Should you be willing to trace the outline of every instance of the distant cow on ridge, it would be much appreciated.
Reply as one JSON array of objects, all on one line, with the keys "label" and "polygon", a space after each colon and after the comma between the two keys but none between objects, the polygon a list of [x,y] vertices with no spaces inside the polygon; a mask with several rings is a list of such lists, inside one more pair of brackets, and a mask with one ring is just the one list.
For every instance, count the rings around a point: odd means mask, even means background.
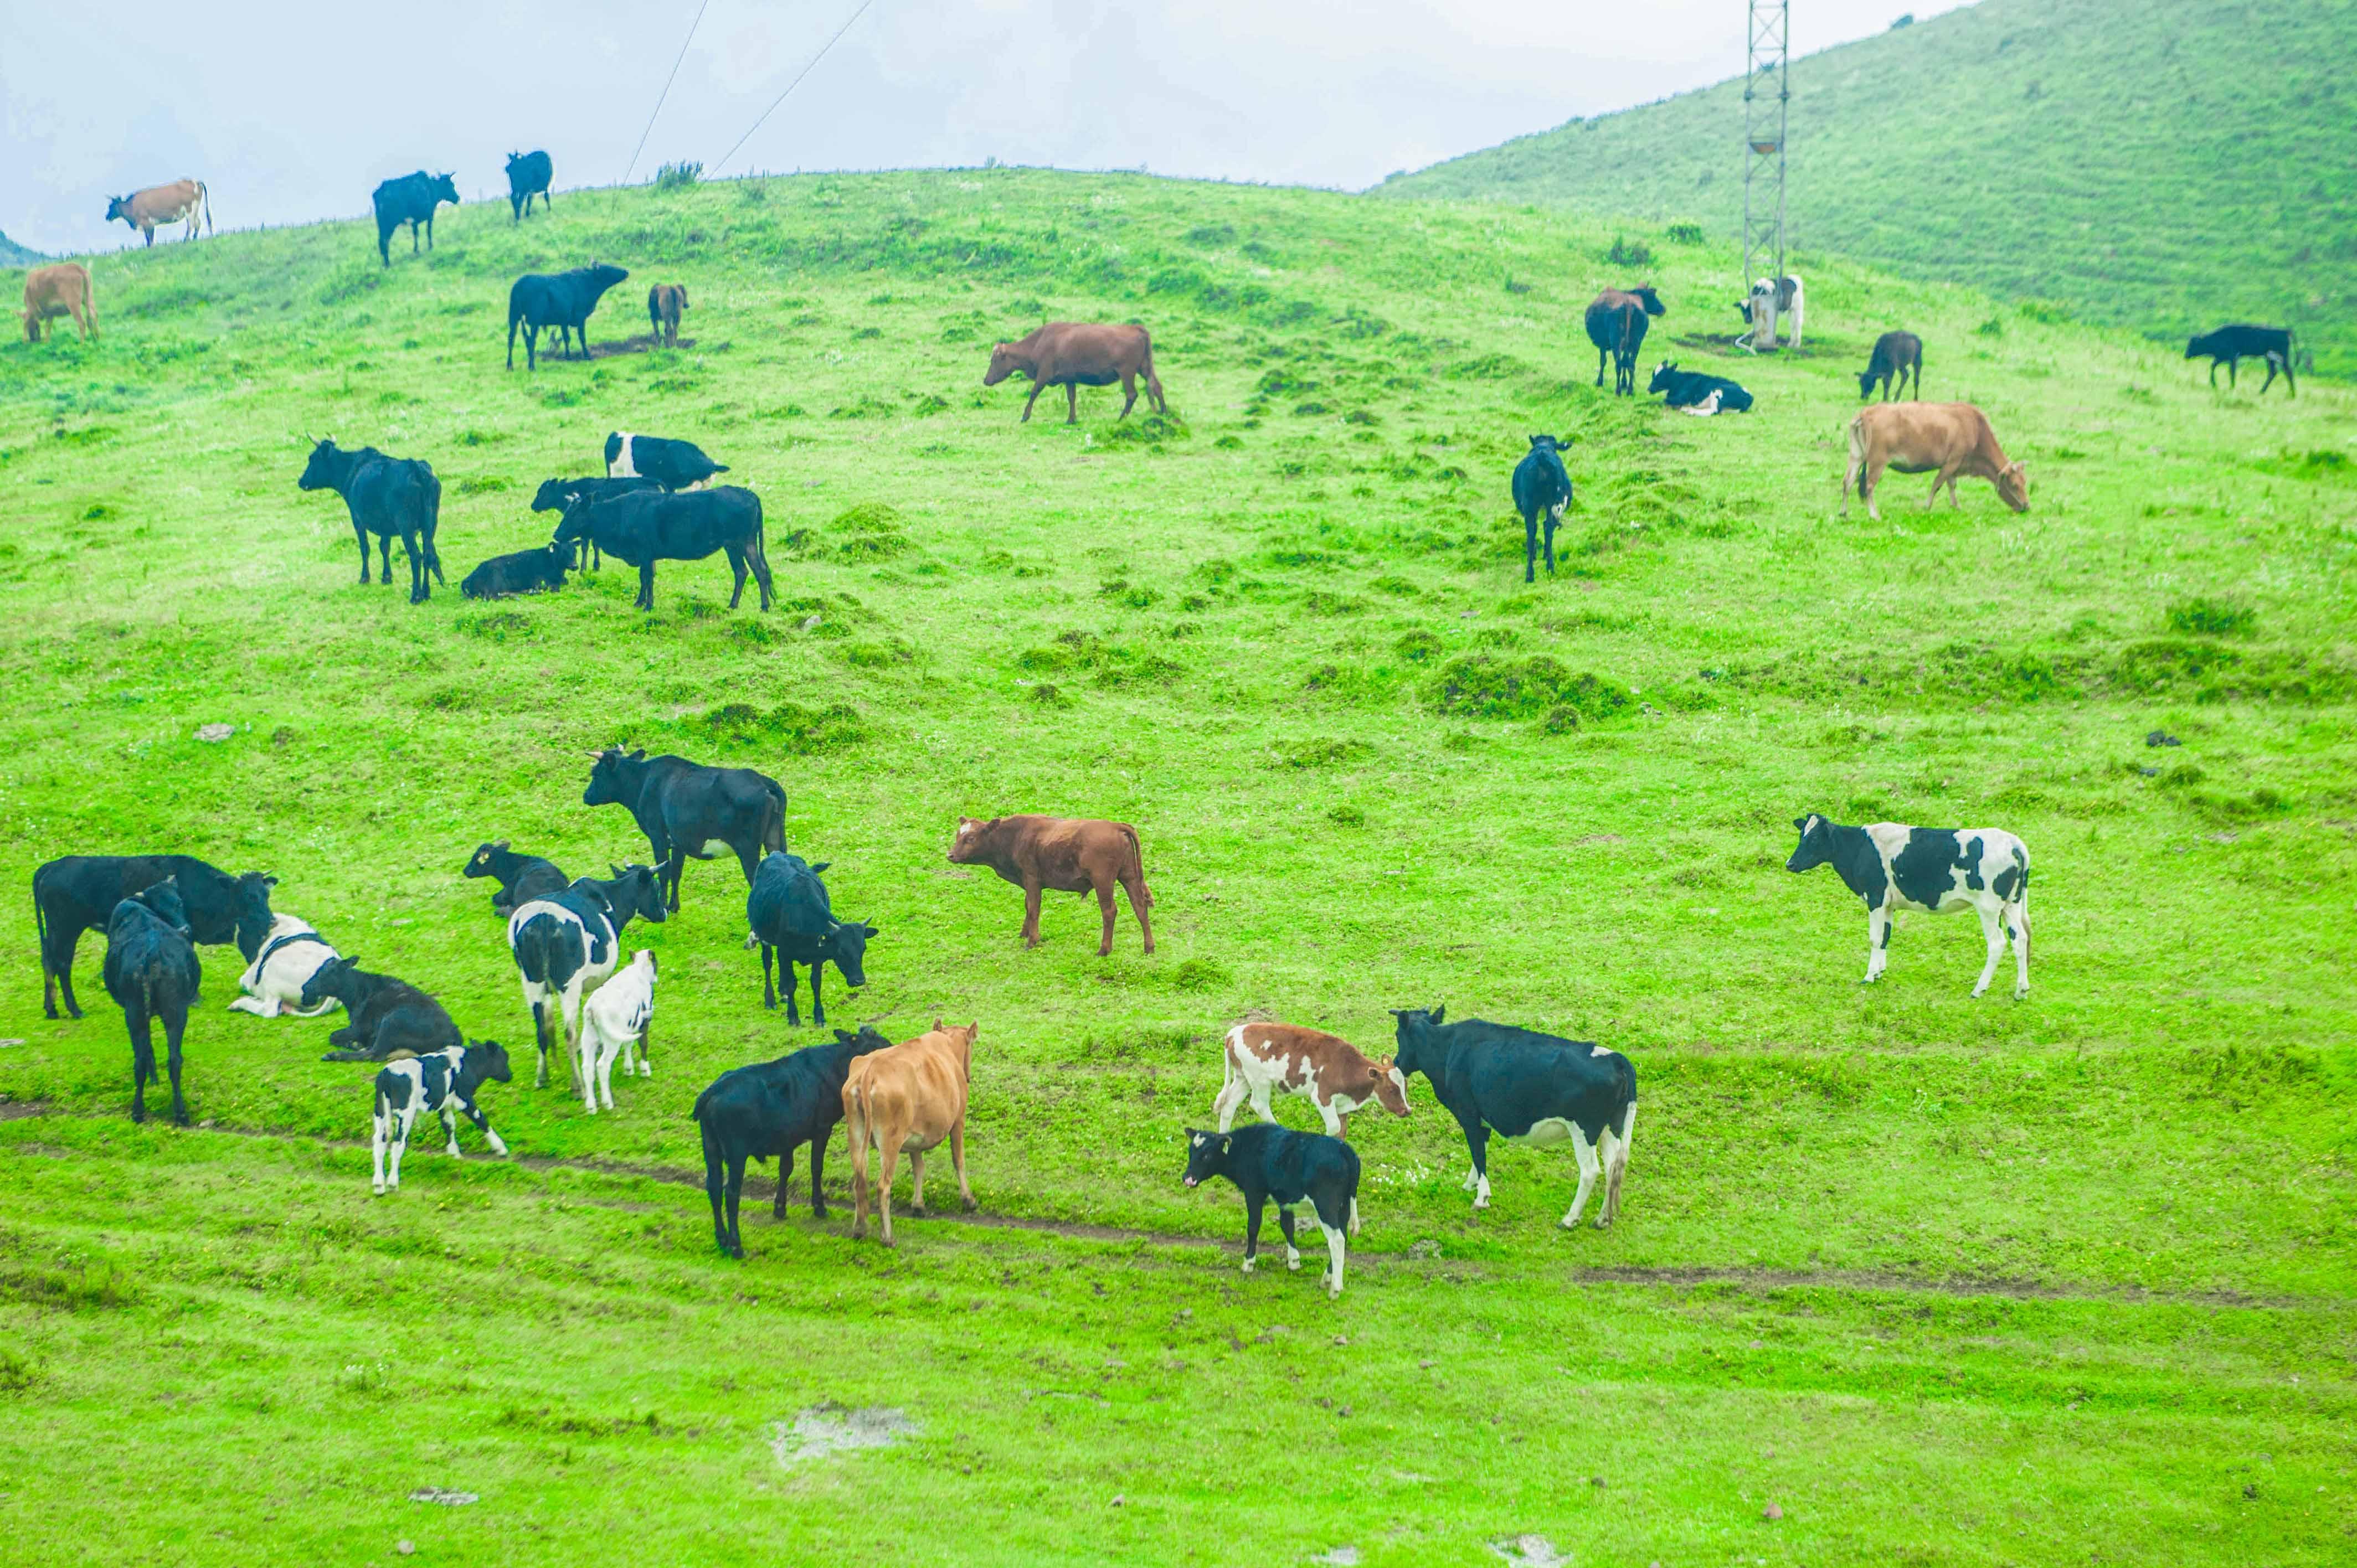
[{"label": "distant cow on ridge", "polygon": [[1034,383],[1018,422],[1028,422],[1040,392],[1052,384],[1064,386],[1068,395],[1068,424],[1076,424],[1078,386],[1107,386],[1120,381],[1125,395],[1120,419],[1125,419],[1137,399],[1137,381],[1142,376],[1154,411],[1168,413],[1162,385],[1156,375],[1150,336],[1142,325],[1049,322],[1018,341],[996,343],[983,385],[995,386],[1019,370]]},{"label": "distant cow on ridge", "polygon": [[2003,502],[2017,513],[2028,511],[2027,478],[2022,463],[2007,461],[1984,413],[1971,403],[1888,403],[1861,409],[1847,429],[1848,461],[1843,489],[1842,515],[1846,516],[1851,488],[1867,502],[1869,516],[1879,521],[1876,492],[1885,467],[1902,473],[1935,472],[1934,483],[1923,505],[1929,510],[1942,485],[1949,489],[1952,507],[1960,508],[1954,483],[1959,477],[1983,478],[1994,483]]},{"label": "distant cow on ridge", "polygon": [[188,178],[145,189],[126,197],[110,197],[106,221],[120,220],[144,235],[147,246],[153,247],[156,228],[185,220],[184,242],[196,238],[200,220],[207,233],[212,232],[208,193],[202,181]]},{"label": "distant cow on ridge", "polygon": [[543,328],[560,331],[559,352],[572,358],[572,338],[578,337],[578,358],[589,358],[585,325],[606,292],[628,277],[627,270],[609,263],[595,263],[555,274],[524,274],[511,285],[508,315],[507,369],[512,369],[512,349],[519,324],[524,328],[529,370],[536,370],[536,339]]},{"label": "distant cow on ridge", "polygon": [[1608,356],[1613,364],[1615,395],[1634,395],[1636,364],[1649,327],[1649,317],[1663,316],[1667,310],[1652,285],[1641,285],[1632,290],[1604,289],[1587,308],[1584,318],[1587,334],[1599,354],[1596,385],[1601,387]]},{"label": "distant cow on ridge", "polygon": [[520,224],[522,213],[530,209],[533,198],[538,196],[544,211],[549,208],[553,166],[550,156],[544,149],[528,154],[510,154],[505,167],[511,188],[511,220]]},{"label": "distant cow on ridge", "polygon": [[2260,391],[2264,394],[2280,371],[2287,381],[2290,395],[2297,396],[2292,353],[2292,334],[2290,329],[2236,323],[2190,338],[2184,358],[2210,357],[2210,384],[2214,390],[2215,371],[2222,360],[2230,371],[2230,389],[2237,384],[2239,359],[2246,357],[2262,358],[2267,365],[2267,377]]},{"label": "distant cow on ridge", "polygon": [[413,255],[418,254],[419,231],[423,228],[426,248],[432,248],[432,229],[437,205],[444,202],[456,206],[460,202],[452,174],[430,176],[422,170],[384,181],[376,188],[371,198],[378,230],[381,262],[389,267],[389,238],[404,222],[412,228]]},{"label": "distant cow on ridge", "polygon": [[98,335],[91,283],[88,270],[80,263],[64,263],[31,269],[26,278],[22,316],[26,338],[34,342],[41,341],[43,322],[71,316],[83,340]]}]

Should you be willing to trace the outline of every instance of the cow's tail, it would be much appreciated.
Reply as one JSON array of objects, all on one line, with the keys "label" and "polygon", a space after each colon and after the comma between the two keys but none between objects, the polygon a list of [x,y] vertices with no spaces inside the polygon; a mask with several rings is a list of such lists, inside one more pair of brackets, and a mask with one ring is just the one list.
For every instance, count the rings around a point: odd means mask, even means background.
[{"label": "cow's tail", "polygon": [[210,202],[209,190],[203,181],[198,179],[195,183],[197,188],[199,208],[203,220],[205,231],[209,235],[215,231]]},{"label": "cow's tail", "polygon": [[438,478],[429,478],[426,481],[425,496],[426,505],[423,532],[424,564],[438,584],[447,588],[447,585],[435,544],[435,534],[437,527],[441,488]]},{"label": "cow's tail", "polygon": [[36,870],[32,882],[39,960],[46,998],[51,987],[52,979],[42,897],[42,867]]},{"label": "cow's tail", "polygon": [[1129,823],[1115,824],[1126,844],[1128,851],[1127,873],[1130,883],[1136,890],[1133,902],[1144,908],[1151,908],[1154,902],[1143,874],[1142,849],[1136,831]]},{"label": "cow's tail", "polygon": [[1144,341],[1144,359],[1142,367],[1150,396],[1158,408],[1165,404],[1164,390],[1156,371],[1150,333],[1141,327],[1141,336]]}]

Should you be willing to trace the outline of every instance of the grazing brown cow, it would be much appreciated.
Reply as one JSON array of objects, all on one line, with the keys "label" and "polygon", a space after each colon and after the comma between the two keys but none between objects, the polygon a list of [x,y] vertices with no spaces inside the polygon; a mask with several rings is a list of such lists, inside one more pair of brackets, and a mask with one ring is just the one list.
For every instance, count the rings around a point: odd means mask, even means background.
[{"label": "grazing brown cow", "polygon": [[36,342],[41,341],[43,321],[71,316],[84,340],[97,334],[91,275],[80,263],[63,263],[32,269],[26,278],[22,316],[27,339]]},{"label": "grazing brown cow", "polygon": [[677,348],[681,313],[689,306],[689,299],[683,285],[659,283],[651,288],[648,298],[648,307],[652,331],[667,347]]},{"label": "grazing brown cow", "polygon": [[1021,935],[1027,948],[1039,945],[1042,890],[1097,894],[1102,914],[1101,958],[1110,953],[1114,931],[1116,883],[1125,890],[1144,937],[1144,952],[1155,951],[1148,913],[1153,902],[1142,872],[1142,850],[1136,831],[1131,824],[1090,819],[1068,819],[1039,815],[1014,815],[984,822],[962,816],[948,859],[953,864],[988,865],[1004,880],[1022,886],[1026,895],[1026,915]]},{"label": "grazing brown cow", "polygon": [[1373,1102],[1398,1117],[1409,1114],[1405,1079],[1389,1058],[1375,1063],[1338,1036],[1275,1022],[1247,1022],[1232,1028],[1225,1040],[1225,1081],[1214,1105],[1221,1133],[1230,1132],[1236,1112],[1248,1101],[1263,1121],[1275,1121],[1270,1105],[1271,1090],[1280,1090],[1309,1099],[1319,1112],[1328,1136],[1347,1137],[1348,1116]]},{"label": "grazing brown cow", "polygon": [[208,233],[212,231],[208,193],[202,181],[186,178],[165,185],[147,188],[126,197],[111,197],[106,220],[120,219],[145,236],[147,246],[153,247],[156,228],[186,220],[185,240],[194,240],[200,221]]},{"label": "grazing brown cow", "polygon": [[1051,321],[1016,343],[996,343],[983,384],[994,387],[1017,370],[1027,373],[1034,383],[1020,417],[1027,423],[1041,390],[1050,385],[1064,385],[1068,394],[1068,424],[1077,423],[1077,389],[1079,385],[1105,386],[1121,381],[1125,396],[1120,418],[1126,418],[1137,399],[1136,380],[1143,375],[1153,409],[1167,413],[1162,386],[1155,372],[1150,336],[1143,326]]},{"label": "grazing brown cow", "polygon": [[[854,1178],[855,1239],[864,1239],[870,1202],[877,1211],[883,1244],[893,1245],[890,1191],[899,1154],[909,1153],[912,1173],[911,1214],[923,1217],[924,1154],[947,1138],[964,1209],[978,1208],[967,1180],[963,1144],[973,1047],[979,1029],[976,1022],[952,1029],[937,1017],[933,1029],[915,1039],[853,1059],[843,1092],[845,1122]],[[880,1169],[871,1192],[868,1162],[871,1149],[881,1153]]]},{"label": "grazing brown cow", "polygon": [[1867,503],[1869,516],[1880,520],[1874,495],[1886,467],[1909,475],[1933,471],[1936,478],[1923,506],[1930,510],[1942,485],[1948,487],[1953,507],[1960,508],[1954,483],[1960,476],[1991,479],[2003,501],[2017,513],[2028,511],[2028,479],[2022,464],[2007,460],[1984,413],[1972,403],[1890,403],[1870,405],[1858,413],[1847,430],[1848,465],[1843,487],[1842,515],[1846,516],[1851,488]]}]

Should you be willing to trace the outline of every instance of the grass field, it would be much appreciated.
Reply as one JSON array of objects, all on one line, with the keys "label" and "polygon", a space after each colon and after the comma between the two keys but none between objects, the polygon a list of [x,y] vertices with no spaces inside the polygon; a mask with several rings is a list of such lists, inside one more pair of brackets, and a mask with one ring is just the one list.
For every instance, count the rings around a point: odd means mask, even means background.
[{"label": "grass field", "polygon": [[[1744,378],[1758,412],[1696,422],[1598,392],[1577,316],[1629,229],[1501,209],[995,170],[581,194],[518,231],[486,204],[445,216],[437,252],[381,271],[362,225],[240,234],[98,262],[102,340],[0,349],[0,651],[13,696],[0,765],[0,961],[12,975],[0,1066],[0,1536],[23,1563],[320,1561],[776,1563],[841,1550],[926,1562],[1478,1563],[1528,1533],[1582,1563],[2319,1563],[2352,1551],[2357,892],[2357,401],[2327,384],[2290,401],[2212,392],[2164,349],[1828,261],[1812,264],[1809,346],[1770,360],[1728,353],[1725,252],[1646,233],[1671,309],[1649,347]],[[128,1123],[129,1054],[84,940],[81,1023],[43,1021],[26,878],[56,854],[170,847],[282,877],[274,898],[365,961],[437,991],[470,1036],[530,1038],[489,886],[457,875],[478,841],[503,836],[582,873],[645,855],[625,815],[580,805],[589,750],[621,738],[778,776],[792,848],[827,861],[837,911],[875,920],[867,988],[830,1013],[906,1038],[939,1015],[981,1022],[970,1151],[980,1216],[905,1222],[898,1253],[748,1203],[746,1262],[713,1251],[689,1103],[717,1071],[816,1039],[762,1012],[733,868],[691,866],[680,917],[630,934],[662,954],[654,1077],[594,1119],[559,1088],[488,1096],[514,1162],[414,1154],[397,1197],[367,1196],[367,1072],[316,1060],[332,1024],[231,1015],[235,953],[205,949],[209,1003],[190,1032],[191,1130]],[[1183,1127],[1210,1115],[1222,1027],[1254,1008],[1388,1049],[1389,1008],[1432,1004],[1609,1043],[1636,1060],[1645,1107],[1620,1227],[1565,1233],[1568,1157],[1501,1150],[1491,1211],[1468,1214],[1461,1142],[1419,1081],[1406,1122],[1360,1120],[1367,1224],[1339,1304],[1304,1274],[1239,1274],[1240,1204],[1179,1187]],[[341,503],[295,490],[307,431],[435,462],[448,575],[546,536],[525,505],[540,478],[592,471],[609,429],[694,437],[763,496],[781,607],[729,612],[720,563],[662,566],[651,618],[617,566],[548,597],[487,606],[358,585]],[[1794,815],[2014,829],[2036,859],[2031,998],[1972,1000],[1977,925],[1902,916],[1886,980],[1864,989],[1864,918],[1829,875],[1787,875]],[[1855,368],[1891,325],[1925,337],[1928,394],[1979,402],[2034,483],[2027,517],[1968,482],[1963,510],[1917,511],[1921,479],[1890,478],[1881,523],[1834,514]],[[1122,817],[1142,831],[1160,950],[1094,957],[1094,908],[1059,898],[1024,952],[1019,891],[945,864],[954,818],[1023,810]],[[1050,316],[1146,320],[1174,417],[1014,423],[1023,390],[978,386],[988,347]],[[500,302],[514,274],[596,257],[630,266],[591,335],[620,342],[651,280],[690,285],[689,349],[502,371]],[[1576,435],[1563,569],[1526,589],[1505,477],[1534,430]],[[775,1427],[830,1404],[898,1409],[916,1430],[890,1449],[781,1464]]]},{"label": "grass field", "polygon": [[[1792,62],[1789,210],[1796,268],[1811,282],[1823,252],[1868,260],[1908,276],[1953,279],[2176,341],[2234,319],[2293,326],[2327,375],[2357,376],[2349,266],[2357,257],[2357,169],[2350,140],[2357,111],[2345,65],[2357,47],[2357,6],[2347,0],[2201,0],[2162,7],[2119,0],[1988,0]],[[1392,179],[1382,189],[1419,199],[1471,199],[1573,203],[1596,220],[1697,221],[1731,240],[1743,214],[1741,58],[1728,60],[1731,81],[1628,111],[1581,120]]]}]

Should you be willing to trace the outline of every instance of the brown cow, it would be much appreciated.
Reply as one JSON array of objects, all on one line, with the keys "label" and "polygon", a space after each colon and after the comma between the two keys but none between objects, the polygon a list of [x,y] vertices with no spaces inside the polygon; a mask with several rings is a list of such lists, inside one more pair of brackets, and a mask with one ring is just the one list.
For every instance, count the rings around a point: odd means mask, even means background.
[{"label": "brown cow", "polygon": [[690,306],[687,293],[683,285],[657,284],[651,288],[648,298],[648,308],[653,334],[662,339],[668,348],[677,348],[681,313]]},{"label": "brown cow", "polygon": [[1651,285],[1625,291],[1608,287],[1587,307],[1584,317],[1586,332],[1600,356],[1596,384],[1601,387],[1607,356],[1611,358],[1615,374],[1615,395],[1634,395],[1634,371],[1649,326],[1649,317],[1665,315],[1666,308]]},{"label": "brown cow", "polygon": [[1971,403],[1891,403],[1867,406],[1850,423],[1847,438],[1848,464],[1843,486],[1842,516],[1846,516],[1852,486],[1867,503],[1870,518],[1880,520],[1874,495],[1886,467],[1906,474],[1935,472],[1935,480],[1923,506],[1930,510],[1942,485],[1948,487],[1953,507],[1960,508],[1954,483],[1960,476],[1991,479],[2004,502],[2017,513],[2028,511],[2026,472],[2021,463],[2007,461],[1984,413]]},{"label": "brown cow", "polygon": [[1049,322],[1019,341],[996,343],[983,384],[994,387],[1017,370],[1026,372],[1034,383],[1020,420],[1027,423],[1041,390],[1052,385],[1064,385],[1068,394],[1068,424],[1077,423],[1077,389],[1079,385],[1107,386],[1119,380],[1126,395],[1120,417],[1125,419],[1137,399],[1136,380],[1143,374],[1151,403],[1157,413],[1168,413],[1162,387],[1155,372],[1150,338],[1146,328],[1135,325]]},{"label": "brown cow", "polygon": [[147,188],[126,197],[111,197],[106,220],[120,219],[145,236],[147,246],[153,246],[156,228],[186,220],[185,240],[195,239],[200,220],[207,233],[212,231],[208,193],[202,181],[186,178],[169,184]]},{"label": "brown cow", "polygon": [[1247,1022],[1232,1028],[1225,1040],[1225,1081],[1214,1106],[1222,1133],[1230,1131],[1236,1112],[1248,1101],[1263,1121],[1275,1121],[1269,1102],[1272,1090],[1280,1090],[1309,1099],[1319,1112],[1328,1136],[1347,1137],[1348,1116],[1373,1102],[1398,1117],[1409,1114],[1405,1079],[1389,1058],[1375,1063],[1340,1037],[1312,1029],[1272,1022]]},{"label": "brown cow", "polygon": [[79,263],[62,263],[33,269],[26,278],[22,316],[27,339],[37,343],[42,339],[42,322],[71,315],[84,340],[97,334],[91,279],[87,269]]},{"label": "brown cow", "polygon": [[[855,1239],[864,1239],[871,1200],[877,1213],[883,1244],[893,1245],[890,1191],[899,1154],[909,1153],[912,1173],[911,1214],[923,1217],[924,1154],[947,1138],[964,1209],[978,1208],[967,1180],[963,1140],[973,1049],[979,1024],[950,1028],[938,1016],[932,1029],[915,1039],[853,1059],[843,1092],[845,1123],[854,1177]],[[881,1168],[871,1193],[867,1162],[871,1149],[881,1152]]]},{"label": "brown cow", "polygon": [[1155,951],[1148,911],[1154,903],[1142,873],[1142,850],[1136,830],[1130,824],[1100,820],[1016,815],[984,822],[962,816],[948,859],[953,864],[987,865],[1003,879],[1025,888],[1026,914],[1021,935],[1027,948],[1039,945],[1042,890],[1097,894],[1102,916],[1101,958],[1111,953],[1115,920],[1114,885],[1125,890],[1144,937],[1144,952]]}]

